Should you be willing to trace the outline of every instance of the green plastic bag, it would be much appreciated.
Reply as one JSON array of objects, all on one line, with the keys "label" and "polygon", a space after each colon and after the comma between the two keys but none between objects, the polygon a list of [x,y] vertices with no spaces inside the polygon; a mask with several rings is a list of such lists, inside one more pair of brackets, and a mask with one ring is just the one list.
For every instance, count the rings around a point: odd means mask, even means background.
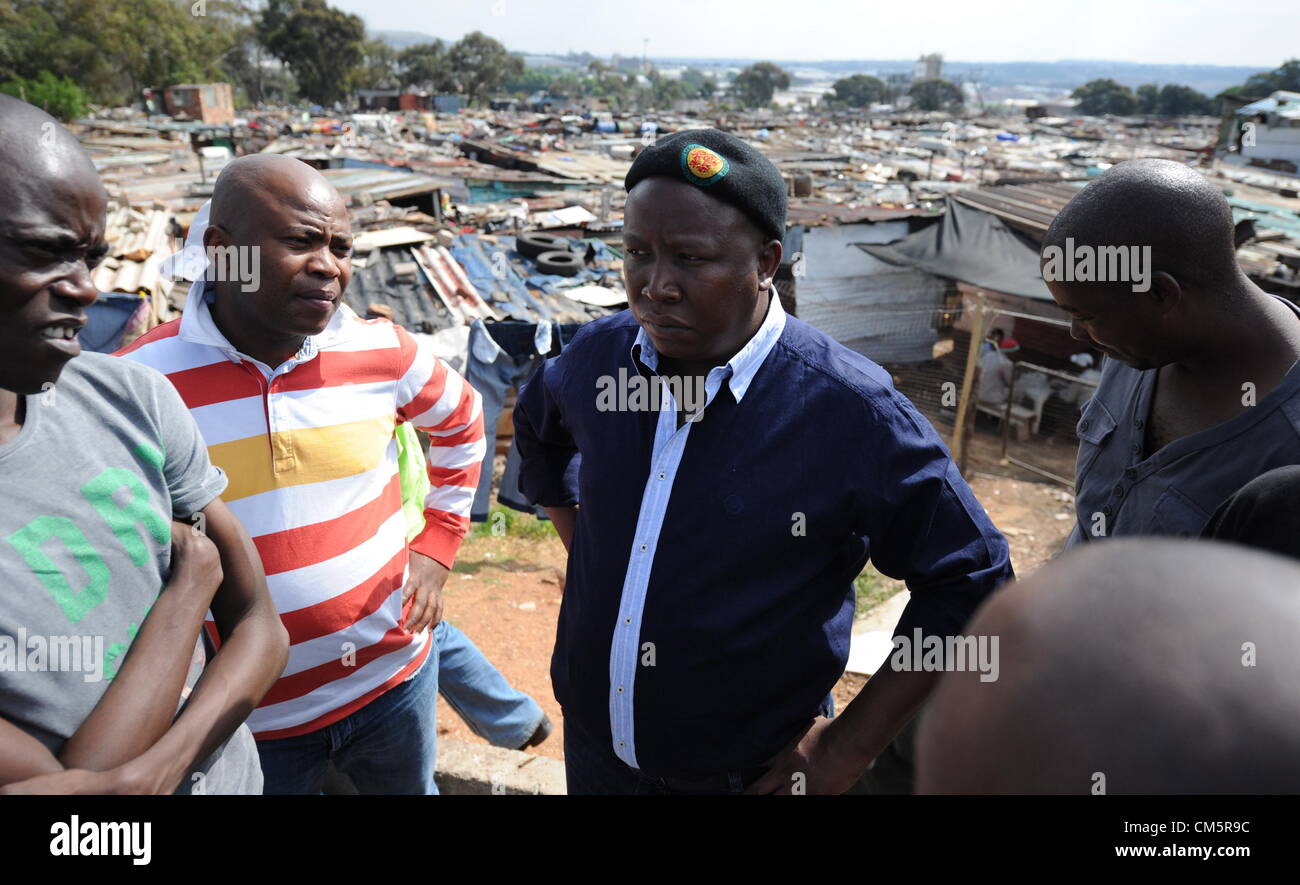
[{"label": "green plastic bag", "polygon": [[395,432],[403,510],[407,523],[407,538],[408,542],[417,536],[425,527],[424,507],[431,485],[428,477],[427,462],[416,429],[406,421],[397,425]]}]

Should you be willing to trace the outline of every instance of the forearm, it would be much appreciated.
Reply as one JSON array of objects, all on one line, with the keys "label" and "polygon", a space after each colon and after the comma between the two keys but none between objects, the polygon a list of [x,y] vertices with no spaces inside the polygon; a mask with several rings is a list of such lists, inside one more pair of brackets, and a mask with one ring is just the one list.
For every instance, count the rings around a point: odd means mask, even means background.
[{"label": "forearm", "polygon": [[208,535],[220,551],[224,579],[211,604],[222,642],[190,696],[180,716],[171,727],[132,767],[155,784],[156,792],[172,792],[201,763],[234,733],[280,676],[288,659],[288,635],[270,598],[260,557],[246,531],[224,504],[217,501],[206,510]]},{"label": "forearm", "polygon": [[13,724],[0,717],[0,787],[40,775],[62,771],[63,767],[58,760],[41,742]]},{"label": "forearm", "polygon": [[113,681],[94,709],[66,744],[58,759],[64,767],[103,771],[114,768],[141,755],[167,731],[174,718],[210,597],[186,574],[169,581],[145,619]]},{"label": "forearm", "polygon": [[287,657],[287,634],[273,609],[269,618],[262,614],[250,615],[226,638],[189,698],[181,715],[156,743],[129,765],[157,784],[155,792],[169,793],[174,791],[198,765],[214,753],[242,724],[282,673]]},{"label": "forearm", "polygon": [[563,507],[544,507],[545,511],[552,522],[566,550],[570,551],[577,518],[577,506],[565,506]]},{"label": "forearm", "polygon": [[870,679],[844,711],[834,719],[830,726],[837,734],[838,741],[848,755],[860,762],[863,770],[876,758],[919,710],[934,687],[940,674],[922,671],[896,671],[885,664]]}]

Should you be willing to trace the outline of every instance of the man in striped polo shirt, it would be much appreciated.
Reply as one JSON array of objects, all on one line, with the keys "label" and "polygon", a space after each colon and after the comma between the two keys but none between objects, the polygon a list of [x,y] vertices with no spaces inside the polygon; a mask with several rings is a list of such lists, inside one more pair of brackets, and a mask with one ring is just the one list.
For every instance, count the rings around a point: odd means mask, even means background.
[{"label": "man in striped polo shirt", "polygon": [[[213,262],[189,293],[183,319],[160,326],[121,353],[164,372],[177,388],[203,433],[211,458],[231,477],[225,500],[253,537],[265,565],[272,597],[291,636],[290,658],[283,675],[248,720],[259,742],[267,793],[317,793],[329,760],[364,793],[434,793],[436,665],[424,667],[432,646],[428,628],[441,619],[441,590],[464,535],[485,449],[480,397],[467,383],[404,330],[392,323],[363,321],[341,301],[350,277],[351,230],[344,200],[315,170],[299,161],[276,155],[255,155],[231,162],[217,181],[203,242]],[[431,437],[425,529],[407,544],[393,428],[407,420]]]}]

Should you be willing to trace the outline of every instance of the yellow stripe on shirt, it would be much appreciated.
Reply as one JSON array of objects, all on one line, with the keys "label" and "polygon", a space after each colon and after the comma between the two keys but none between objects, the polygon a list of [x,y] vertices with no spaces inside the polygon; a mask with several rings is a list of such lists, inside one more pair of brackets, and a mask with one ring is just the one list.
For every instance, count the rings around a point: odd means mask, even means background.
[{"label": "yellow stripe on shirt", "polygon": [[261,435],[209,446],[211,461],[224,470],[230,483],[221,497],[227,502],[262,493],[277,488],[332,480],[364,473],[377,467],[383,458],[394,432],[395,420],[391,415],[323,427],[279,431],[269,436]]}]

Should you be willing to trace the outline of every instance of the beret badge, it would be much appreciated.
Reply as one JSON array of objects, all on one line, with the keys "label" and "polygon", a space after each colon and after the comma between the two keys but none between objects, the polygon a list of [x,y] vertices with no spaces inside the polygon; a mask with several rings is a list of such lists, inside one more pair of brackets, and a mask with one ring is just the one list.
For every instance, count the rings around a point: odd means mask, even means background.
[{"label": "beret badge", "polygon": [[711,149],[698,144],[688,144],[683,148],[680,161],[684,176],[688,182],[702,186],[712,185],[726,176],[730,170],[730,163],[723,157]]}]

